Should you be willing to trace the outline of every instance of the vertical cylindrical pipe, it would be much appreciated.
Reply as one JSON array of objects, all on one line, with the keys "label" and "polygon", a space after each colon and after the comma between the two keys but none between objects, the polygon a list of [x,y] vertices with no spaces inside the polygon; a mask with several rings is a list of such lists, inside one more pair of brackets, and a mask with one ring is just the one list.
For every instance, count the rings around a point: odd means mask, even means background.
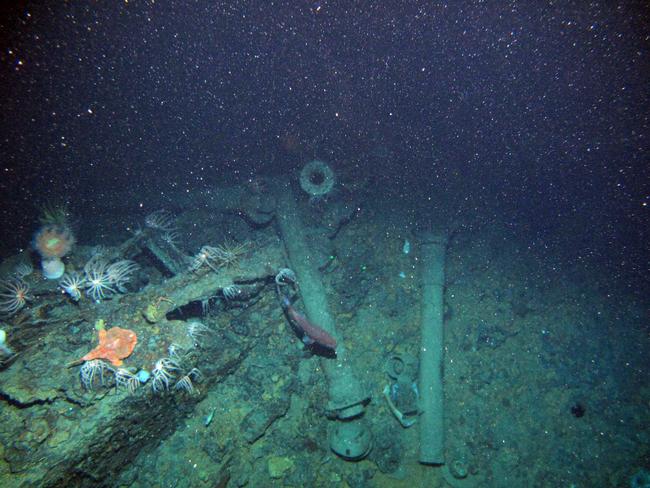
[{"label": "vertical cylindrical pipe", "polygon": [[[299,283],[302,301],[306,315],[314,323],[338,339],[334,319],[330,312],[324,287],[319,273],[315,255],[311,250],[306,237],[306,230],[301,221],[291,188],[287,186],[278,188],[276,217],[281,236],[292,268],[296,275]],[[361,384],[353,373],[345,347],[339,342],[335,358],[322,358],[321,362],[329,383],[329,399],[327,410],[340,419],[347,419],[359,416],[363,413],[368,396]]]},{"label": "vertical cylindrical pipe", "polygon": [[447,234],[426,233],[420,239],[422,293],[421,314],[421,336],[419,382],[421,416],[419,421],[420,433],[420,442],[419,461],[425,464],[444,464],[443,363],[444,340],[443,327],[443,303],[445,268],[445,258],[447,243]]}]

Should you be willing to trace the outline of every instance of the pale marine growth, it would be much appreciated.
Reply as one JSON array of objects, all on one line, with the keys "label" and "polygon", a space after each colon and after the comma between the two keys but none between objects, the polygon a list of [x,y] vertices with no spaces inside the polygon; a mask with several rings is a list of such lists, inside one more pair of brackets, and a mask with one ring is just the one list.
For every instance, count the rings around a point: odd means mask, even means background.
[{"label": "pale marine growth", "polygon": [[200,343],[200,340],[207,334],[212,332],[212,329],[211,329],[202,323],[198,321],[193,321],[188,323],[187,328],[187,334],[192,340],[195,344]]},{"label": "pale marine growth", "polygon": [[49,201],[39,206],[40,213],[39,220],[42,225],[55,225],[65,227],[70,227],[70,217],[69,204],[66,202],[59,203],[51,201]]},{"label": "pale marine growth", "polygon": [[127,291],[124,285],[130,281],[132,274],[140,267],[137,263],[131,260],[120,260],[109,265],[106,271],[110,280],[121,293],[126,293]]},{"label": "pale marine growth", "polygon": [[86,287],[86,281],[84,277],[81,273],[75,271],[73,272],[64,274],[62,278],[59,283],[59,285],[62,289],[64,293],[68,294],[74,301],[78,301],[81,297],[81,291]]},{"label": "pale marine growth", "polygon": [[172,247],[176,249],[177,247],[178,242],[180,238],[180,234],[178,232],[174,231],[166,231],[168,232],[164,232],[161,239]]},{"label": "pale marine growth", "polygon": [[229,267],[236,266],[241,258],[249,251],[250,246],[249,242],[238,243],[228,240],[226,240],[223,244],[216,247],[215,250],[215,257],[218,261],[220,267]]},{"label": "pale marine growth", "polygon": [[182,358],[185,354],[185,348],[176,343],[171,343],[168,347],[168,352],[169,358],[173,360],[176,364],[180,364]]},{"label": "pale marine growth", "polygon": [[94,256],[84,265],[86,295],[90,295],[95,301],[100,301],[110,295],[118,292],[126,293],[125,284],[129,282],[134,271],[139,270],[139,265],[133,261],[129,260],[121,260],[110,264],[107,260],[100,256]]},{"label": "pale marine growth", "polygon": [[146,216],[145,221],[146,228],[147,227],[165,232],[169,232],[175,229],[175,217],[169,212],[165,210],[158,210]]},{"label": "pale marine growth", "polygon": [[80,368],[80,377],[83,388],[89,390],[93,389],[96,380],[99,380],[100,385],[104,386],[104,372],[114,372],[114,369],[102,360],[96,359],[95,360],[85,361]]},{"label": "pale marine growth", "polygon": [[13,356],[14,352],[8,344],[7,345],[6,338],[6,334],[5,330],[1,329],[0,330],[0,363],[4,357]]},{"label": "pale marine growth", "polygon": [[211,306],[210,301],[212,297],[209,298],[204,298],[201,302],[201,314],[203,317],[207,316],[210,312],[212,308],[212,304]]},{"label": "pale marine growth", "polygon": [[189,267],[190,271],[197,271],[205,265],[209,266],[214,272],[218,271],[218,263],[214,263],[214,252],[215,248],[211,246],[203,246],[192,260]]},{"label": "pale marine growth", "polygon": [[278,297],[282,297],[281,287],[286,286],[297,287],[297,278],[293,270],[286,268],[281,268],[275,277],[276,290]]},{"label": "pale marine growth", "polygon": [[13,272],[13,276],[18,279],[22,279],[32,274],[34,269],[32,263],[28,261],[22,261],[16,265]]},{"label": "pale marine growth", "polygon": [[30,289],[28,285],[23,280],[16,278],[11,278],[11,279],[0,281],[0,314],[12,316],[23,308],[32,298],[29,293]]},{"label": "pale marine growth", "polygon": [[190,265],[190,270],[197,271],[202,267],[206,265],[216,272],[219,268],[236,266],[240,258],[248,252],[249,242],[239,243],[235,243],[228,241],[223,244],[215,247],[206,245],[202,247],[197,255],[193,259]]},{"label": "pale marine growth", "polygon": [[126,388],[129,393],[133,394],[138,389],[140,385],[140,381],[139,377],[135,374],[131,373],[128,369],[124,368],[119,368],[115,370],[115,378],[116,388]]},{"label": "pale marine growth", "polygon": [[289,284],[295,284],[297,281],[297,279],[294,271],[288,268],[281,268],[275,277],[275,281],[276,285],[281,286]]},{"label": "pale marine growth", "polygon": [[242,289],[238,285],[232,284],[233,285],[229,285],[222,288],[222,293],[224,297],[228,300],[232,300],[236,298],[242,293]]},{"label": "pale marine growth", "polygon": [[177,362],[169,358],[161,358],[156,363],[152,372],[152,376],[151,383],[153,393],[160,393],[169,389],[169,381],[175,377],[175,373],[180,370],[180,368]]},{"label": "pale marine growth", "polygon": [[192,368],[189,372],[181,377],[175,384],[174,389],[178,391],[183,391],[191,395],[191,394],[198,393],[193,384],[193,380],[195,382],[200,381],[202,375],[200,371],[196,368]]},{"label": "pale marine growth", "polygon": [[98,302],[105,298],[112,293],[116,293],[116,290],[112,286],[111,276],[108,273],[108,262],[100,256],[93,256],[86,264],[84,267],[84,271],[86,280],[86,295],[91,296],[94,300]]}]

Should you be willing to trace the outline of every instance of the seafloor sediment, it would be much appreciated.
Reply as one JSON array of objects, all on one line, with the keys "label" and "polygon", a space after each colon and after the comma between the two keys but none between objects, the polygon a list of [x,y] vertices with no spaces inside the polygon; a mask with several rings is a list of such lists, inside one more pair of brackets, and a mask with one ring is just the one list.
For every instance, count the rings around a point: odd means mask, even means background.
[{"label": "seafloor sediment", "polygon": [[[288,325],[277,300],[274,275],[288,263],[272,225],[237,227],[233,241],[247,244],[232,266],[189,268],[182,260],[209,242],[194,242],[188,237],[168,248],[151,229],[101,252],[133,260],[140,266],[128,289],[99,302],[84,296],[76,302],[35,271],[25,278],[34,297],[22,311],[2,321],[15,354],[0,370],[0,478],[5,486],[418,486],[446,486],[447,481],[488,486],[599,486],[625,484],[648,456],[648,412],[638,407],[649,394],[642,381],[644,341],[642,309],[619,284],[608,282],[594,270],[553,266],[554,256],[522,247],[506,227],[460,229],[450,241],[447,258],[445,389],[447,459],[468,476],[445,481],[441,469],[417,464],[417,425],[403,429],[388,409],[381,392],[391,381],[383,367],[390,356],[417,354],[419,341],[419,284],[417,240],[404,220],[367,205],[364,214],[347,219],[332,236],[321,225],[324,206],[337,204],[320,201],[319,206],[304,205],[304,218],[311,219],[315,250],[322,259],[321,271],[342,342],[351,353],[353,366],[373,396],[365,414],[375,442],[368,458],[351,464],[329,451],[325,411],[328,389],[317,358],[307,352]],[[174,371],[169,388],[153,389],[151,379],[132,388],[116,388],[114,373],[82,385],[78,360],[97,345],[97,327],[124,327],[137,333],[137,345],[121,366],[131,372],[152,371],[159,360],[176,354],[183,371]],[[67,261],[68,270],[81,269],[94,251],[88,246],[78,246]],[[176,215],[177,233],[189,236],[199,212]],[[195,367],[191,390],[174,386]],[[211,245],[224,243],[223,229],[215,229]],[[205,327],[190,333],[189,324],[198,322]],[[594,467],[594,459],[607,459],[606,466]],[[405,239],[413,245],[409,254],[403,252]]]}]

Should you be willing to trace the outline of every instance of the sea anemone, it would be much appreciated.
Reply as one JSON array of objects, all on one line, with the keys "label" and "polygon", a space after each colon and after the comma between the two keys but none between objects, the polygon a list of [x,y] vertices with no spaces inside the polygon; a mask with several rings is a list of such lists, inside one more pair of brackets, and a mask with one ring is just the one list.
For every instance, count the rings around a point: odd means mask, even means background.
[{"label": "sea anemone", "polygon": [[63,227],[68,227],[70,218],[69,205],[66,203],[48,201],[44,205],[40,206],[40,212],[39,221],[43,226],[50,225],[55,225]]},{"label": "sea anemone", "polygon": [[90,295],[97,303],[116,291],[113,287],[113,283],[108,272],[109,263],[98,254],[88,261],[84,267],[85,278],[86,295]]},{"label": "sea anemone", "polygon": [[158,210],[146,216],[145,221],[146,228],[147,227],[165,232],[171,232],[176,228],[174,215],[169,212],[165,210]]},{"label": "sea anemone", "polygon": [[9,316],[13,315],[23,308],[27,302],[32,299],[31,295],[29,293],[30,288],[25,282],[17,278],[1,281],[0,282],[0,314]]},{"label": "sea anemone", "polygon": [[192,381],[199,381],[202,377],[201,372],[196,368],[192,368],[188,373],[180,378],[175,384],[174,389],[180,391],[184,391],[191,395],[198,392],[194,386]]},{"label": "sea anemone", "polygon": [[124,285],[129,282],[133,273],[134,272],[139,269],[139,265],[135,262],[130,260],[119,260],[109,265],[106,269],[106,273],[111,283],[122,293],[126,293],[127,291]]},{"label": "sea anemone", "polygon": [[49,224],[41,227],[34,236],[34,247],[41,256],[42,260],[41,264],[44,277],[48,279],[59,279],[65,273],[65,266],[61,259],[70,252],[75,241],[75,237],[69,227],[53,224]]},{"label": "sea anemone", "polygon": [[[85,264],[84,269],[85,279],[83,283],[86,288],[86,295],[90,295],[95,301],[99,302],[110,295],[118,292],[123,293],[127,292],[125,285],[129,282],[134,271],[138,269],[139,265],[133,261],[129,260],[122,260],[111,263],[100,255],[95,255]],[[66,289],[67,292],[74,296]]]},{"label": "sea anemone", "polygon": [[216,272],[222,267],[228,268],[237,266],[238,262],[248,251],[250,246],[248,242],[236,243],[227,240],[225,243],[217,247],[209,246],[203,246],[198,253],[192,260],[190,266],[190,270],[197,271],[205,264]]},{"label": "sea anemone", "polygon": [[137,375],[128,370],[124,368],[117,368],[115,371],[115,383],[117,389],[125,388],[130,392],[128,393],[134,394],[140,386],[140,381]]},{"label": "sea anemone", "polygon": [[78,301],[81,297],[81,291],[85,288],[86,284],[85,277],[81,273],[77,272],[72,272],[68,274],[65,274],[59,283],[59,285],[63,290],[66,293],[75,301]]},{"label": "sea anemone", "polygon": [[83,388],[89,390],[93,389],[97,378],[102,386],[104,384],[104,372],[114,372],[113,368],[105,362],[99,359],[92,359],[94,360],[85,361],[80,368],[80,377]]},{"label": "sea anemone", "polygon": [[153,370],[152,371],[152,382],[151,384],[153,393],[160,393],[169,389],[169,381],[175,377],[177,371],[180,371],[180,367],[178,363],[172,359],[168,358],[161,358],[156,362]]}]

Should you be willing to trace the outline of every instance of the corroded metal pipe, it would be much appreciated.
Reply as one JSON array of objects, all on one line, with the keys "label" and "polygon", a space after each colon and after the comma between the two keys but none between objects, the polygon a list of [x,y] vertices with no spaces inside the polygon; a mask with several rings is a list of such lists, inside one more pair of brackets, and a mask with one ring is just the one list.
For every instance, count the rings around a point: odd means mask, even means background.
[{"label": "corroded metal pipe", "polygon": [[444,233],[437,234],[429,232],[420,237],[422,293],[421,316],[421,339],[419,381],[421,414],[419,423],[420,431],[420,444],[419,461],[425,464],[445,464],[444,454],[443,367],[444,336],[443,331],[443,302],[445,271],[445,257],[448,238]]},{"label": "corroded metal pipe", "polygon": [[[292,190],[288,186],[278,188],[276,217],[281,236],[292,268],[296,275],[300,288],[302,301],[307,318],[337,339],[336,358],[321,357],[321,364],[329,382],[329,401],[327,405],[329,416],[346,422],[337,427],[336,445],[330,444],[333,450],[346,459],[360,458],[347,452],[339,452],[338,445],[346,445],[354,447],[351,452],[359,448],[360,454],[365,455],[364,448],[356,445],[356,439],[369,437],[359,435],[359,428],[350,429],[352,423],[358,422],[365,410],[365,405],[369,397],[354,374],[349,361],[349,354],[337,336],[334,318],[330,312],[326,294],[318,269],[315,253],[311,250],[306,238],[306,230],[301,221]],[[351,438],[345,439],[349,430]]]}]

